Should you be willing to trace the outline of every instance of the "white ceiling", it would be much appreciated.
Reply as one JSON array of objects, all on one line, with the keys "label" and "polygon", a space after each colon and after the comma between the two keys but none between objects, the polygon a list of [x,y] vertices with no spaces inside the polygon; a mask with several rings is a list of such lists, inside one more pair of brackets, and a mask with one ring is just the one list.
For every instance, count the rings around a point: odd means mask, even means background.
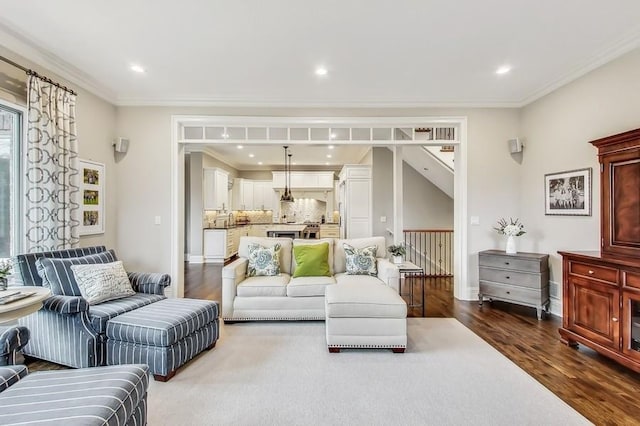
[{"label": "white ceiling", "polygon": [[[1,44],[119,105],[395,106],[521,106],[639,45],[640,37],[640,0],[455,0],[332,0],[316,1],[294,0],[137,0],[88,1],[84,0],[0,0],[0,40]],[[148,69],[144,75],[135,75],[128,68],[134,62]],[[508,75],[496,76],[495,70],[506,63],[514,68]],[[318,79],[313,69],[324,64],[330,74]]]},{"label": "white ceiling", "polygon": [[[281,145],[249,144],[243,142],[239,144],[188,144],[188,151],[202,151],[226,163],[239,170],[284,170],[284,150]],[[365,155],[372,146],[366,145],[332,145],[334,149],[330,149],[328,144],[298,145],[290,144],[288,150],[291,154],[292,170],[299,169],[311,170],[315,169],[328,170],[340,170],[344,164],[351,164],[358,163]],[[237,149],[240,144],[243,149]],[[253,153],[253,158],[248,156]],[[258,164],[259,160],[264,164]],[[331,158],[326,157],[331,154]]]}]

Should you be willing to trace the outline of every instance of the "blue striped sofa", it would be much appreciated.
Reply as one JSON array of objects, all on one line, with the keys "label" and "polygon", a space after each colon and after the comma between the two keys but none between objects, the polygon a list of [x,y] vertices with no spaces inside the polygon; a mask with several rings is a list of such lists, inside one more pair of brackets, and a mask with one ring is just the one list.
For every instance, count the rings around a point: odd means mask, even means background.
[{"label": "blue striped sofa", "polygon": [[[46,299],[41,310],[19,320],[20,325],[27,327],[31,333],[31,338],[22,351],[25,355],[76,368],[92,367],[106,365],[106,329],[108,320],[116,316],[165,299],[164,290],[171,282],[169,274],[149,273],[127,273],[136,294],[128,297],[90,306],[85,299],[65,286],[65,277],[61,277],[62,286],[51,286],[52,296]],[[62,259],[79,258],[93,255],[93,260],[86,263],[105,263],[117,260],[113,251],[107,251],[104,246],[90,247],[17,255],[15,261],[22,285],[41,286],[45,285],[37,270],[36,261],[41,258],[55,258]]]},{"label": "blue striped sofa", "polygon": [[73,370],[58,370],[37,372],[29,374],[24,364],[0,368],[0,425],[24,425],[28,424],[78,426],[101,425],[134,425],[138,426],[147,424],[147,396],[149,368],[145,365],[130,365]]}]

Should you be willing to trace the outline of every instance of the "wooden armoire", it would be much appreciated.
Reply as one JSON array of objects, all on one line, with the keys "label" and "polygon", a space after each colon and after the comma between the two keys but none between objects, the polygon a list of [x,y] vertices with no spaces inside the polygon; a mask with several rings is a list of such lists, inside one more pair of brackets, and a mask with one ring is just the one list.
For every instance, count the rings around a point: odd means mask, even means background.
[{"label": "wooden armoire", "polygon": [[563,324],[559,331],[562,342],[572,346],[581,343],[640,373],[640,129],[638,129],[589,142],[597,148],[600,165],[601,207],[601,250],[597,252],[559,252],[563,258]]}]

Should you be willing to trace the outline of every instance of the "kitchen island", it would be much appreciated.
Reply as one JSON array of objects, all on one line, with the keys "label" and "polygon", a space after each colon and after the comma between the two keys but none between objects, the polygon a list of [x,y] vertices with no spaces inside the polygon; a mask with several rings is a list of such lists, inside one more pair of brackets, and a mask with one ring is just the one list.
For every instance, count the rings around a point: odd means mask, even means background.
[{"label": "kitchen island", "polygon": [[307,225],[301,224],[283,224],[271,226],[267,230],[267,237],[281,237],[298,238],[302,238]]}]

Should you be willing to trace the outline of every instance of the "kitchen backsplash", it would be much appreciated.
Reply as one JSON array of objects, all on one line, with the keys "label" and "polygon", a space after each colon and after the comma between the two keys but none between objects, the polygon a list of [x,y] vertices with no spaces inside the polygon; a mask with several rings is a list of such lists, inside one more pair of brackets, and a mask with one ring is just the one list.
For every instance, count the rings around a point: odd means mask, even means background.
[{"label": "kitchen backsplash", "polygon": [[306,221],[315,222],[320,222],[322,215],[324,215],[326,211],[326,202],[320,200],[309,198],[298,198],[292,203],[281,203],[281,212],[280,210],[281,222],[286,214],[286,221],[291,222],[302,222]]},{"label": "kitchen backsplash", "polygon": [[[233,222],[238,222],[239,214],[247,217],[249,223],[273,223],[273,211],[259,211],[240,211],[242,212],[235,211],[231,212],[234,218]],[[216,211],[205,211],[204,224],[206,226],[214,223],[216,218],[219,214],[225,217],[228,217],[229,213],[220,213]]]}]

